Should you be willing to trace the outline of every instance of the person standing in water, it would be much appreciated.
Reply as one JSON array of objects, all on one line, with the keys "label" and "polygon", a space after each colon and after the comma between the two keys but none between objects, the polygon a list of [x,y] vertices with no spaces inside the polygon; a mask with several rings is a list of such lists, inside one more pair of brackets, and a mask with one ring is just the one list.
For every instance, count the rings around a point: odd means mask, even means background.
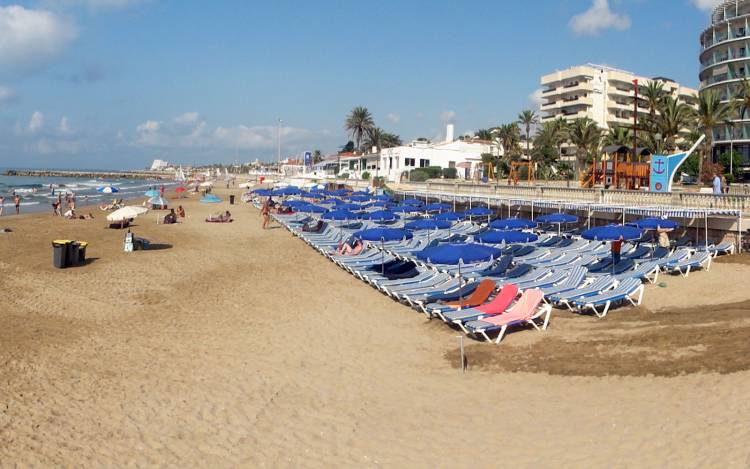
[{"label": "person standing in water", "polygon": [[16,214],[19,215],[20,213],[20,208],[21,198],[20,196],[16,194],[14,198],[15,208]]},{"label": "person standing in water", "polygon": [[4,196],[0,196],[0,216],[4,215],[3,214],[4,208]]}]

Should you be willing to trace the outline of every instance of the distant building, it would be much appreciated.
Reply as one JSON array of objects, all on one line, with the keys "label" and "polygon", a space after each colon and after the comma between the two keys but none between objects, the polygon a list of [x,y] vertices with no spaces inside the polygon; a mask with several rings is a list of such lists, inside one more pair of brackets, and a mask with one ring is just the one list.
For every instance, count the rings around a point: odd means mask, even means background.
[{"label": "distant building", "polygon": [[152,164],[150,169],[153,171],[162,171],[168,169],[170,166],[168,162],[163,160],[157,159],[155,159]]},{"label": "distant building", "polygon": [[492,142],[454,138],[454,126],[450,123],[446,129],[446,138],[444,142],[434,143],[424,140],[416,140],[407,145],[377,150],[369,154],[345,156],[340,156],[341,172],[348,172],[351,177],[360,178],[364,171],[369,172],[371,177],[383,177],[390,182],[397,182],[408,176],[409,171],[420,168],[431,166],[443,168],[456,168],[458,178],[478,178],[482,170],[481,154],[486,153],[497,153],[497,148]]},{"label": "distant building", "polygon": [[[698,92],[694,89],[683,86],[669,78],[657,77],[650,78],[603,65],[585,64],[549,74],[541,77],[542,93],[541,122],[562,118],[570,121],[579,118],[589,118],[596,122],[599,127],[606,129],[616,126],[632,127],[634,112],[634,80],[638,80],[639,92],[638,114],[639,119],[648,115],[648,108],[645,100],[641,99],[643,87],[652,81],[662,82],[666,93],[697,109],[697,96]],[[572,156],[575,152],[575,146],[563,146],[563,156]]]},{"label": "distant building", "polygon": [[[700,64],[700,90],[716,90],[724,101],[737,99],[740,82],[744,79],[750,79],[750,7],[750,0],[729,0],[721,3],[714,9],[711,18],[711,24],[700,35],[701,52],[699,56]],[[741,108],[738,107],[729,124],[719,126],[713,129],[714,149],[714,158],[723,153],[729,152],[731,148],[740,155],[744,166],[750,165],[750,123],[747,115],[741,115]]]}]

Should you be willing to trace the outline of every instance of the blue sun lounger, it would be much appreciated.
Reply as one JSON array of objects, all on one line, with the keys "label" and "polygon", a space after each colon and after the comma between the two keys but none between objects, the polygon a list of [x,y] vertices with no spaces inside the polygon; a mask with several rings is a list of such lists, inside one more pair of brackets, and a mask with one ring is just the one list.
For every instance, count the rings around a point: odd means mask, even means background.
[{"label": "blue sun lounger", "polygon": [[606,291],[597,295],[585,297],[573,300],[570,304],[573,309],[580,311],[584,311],[590,308],[598,318],[604,318],[612,305],[628,302],[635,306],[640,305],[642,301],[644,290],[644,285],[640,280],[631,278],[621,281],[615,288]]},{"label": "blue sun lounger", "polygon": [[677,262],[668,264],[663,267],[665,271],[672,273],[677,273],[681,274],[686,278],[692,270],[700,269],[709,270],[712,261],[712,257],[710,253],[703,251],[705,252],[699,252],[692,256],[684,260]]},{"label": "blue sun lounger", "polygon": [[612,276],[606,276],[604,277],[600,277],[590,284],[586,285],[581,288],[576,289],[549,295],[547,299],[551,303],[560,304],[572,310],[570,302],[576,299],[597,295],[616,286],[617,281]]}]

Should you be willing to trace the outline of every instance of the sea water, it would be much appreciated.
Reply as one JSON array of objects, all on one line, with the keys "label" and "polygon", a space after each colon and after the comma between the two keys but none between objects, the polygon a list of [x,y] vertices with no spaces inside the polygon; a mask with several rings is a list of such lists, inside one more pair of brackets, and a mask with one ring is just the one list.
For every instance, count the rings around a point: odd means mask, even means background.
[{"label": "sea water", "polygon": [[[167,189],[176,185],[175,181],[136,179],[125,178],[109,179],[99,178],[95,179],[64,177],[42,177],[10,176],[0,175],[0,196],[4,197],[5,214],[14,213],[14,193],[21,197],[21,213],[29,212],[52,211],[52,203],[57,200],[58,194],[62,194],[63,204],[62,210],[66,210],[64,199],[67,194],[74,194],[76,199],[76,206],[81,207],[87,205],[101,205],[110,203],[115,199],[146,199],[144,192],[150,189],[159,189],[163,183]],[[118,189],[118,193],[102,193],[96,190],[104,186],[112,186]]]}]

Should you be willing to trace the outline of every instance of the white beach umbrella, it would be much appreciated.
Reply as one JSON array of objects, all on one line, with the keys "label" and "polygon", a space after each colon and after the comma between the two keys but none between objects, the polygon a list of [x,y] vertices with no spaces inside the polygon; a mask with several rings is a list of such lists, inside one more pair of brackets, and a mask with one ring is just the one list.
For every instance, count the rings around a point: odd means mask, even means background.
[{"label": "white beach umbrella", "polygon": [[106,217],[109,222],[115,222],[135,218],[139,215],[147,213],[148,209],[144,207],[138,206],[127,206],[114,211]]}]

